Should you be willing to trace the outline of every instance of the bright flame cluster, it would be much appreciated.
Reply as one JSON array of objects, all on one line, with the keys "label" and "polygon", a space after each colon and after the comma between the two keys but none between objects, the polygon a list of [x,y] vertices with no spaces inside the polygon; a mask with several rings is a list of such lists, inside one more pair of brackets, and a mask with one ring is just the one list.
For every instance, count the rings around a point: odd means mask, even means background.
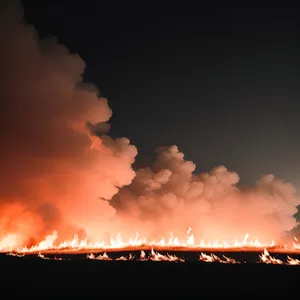
[{"label": "bright flame cluster", "polygon": [[[141,250],[140,256],[137,260],[144,261],[158,261],[181,262],[185,262],[185,259],[177,256],[168,254],[164,255],[151,249],[151,253],[148,257],[145,252]],[[287,256],[287,260],[283,261],[274,257],[273,258],[265,248],[263,252],[259,257],[259,263],[271,264],[290,265],[300,265],[300,260]],[[221,257],[214,254],[207,254],[202,252],[199,256],[198,261],[210,263],[236,264],[241,264],[241,262],[233,258],[228,257],[224,255]],[[106,252],[97,256],[93,254],[87,255],[87,258],[93,260],[114,260],[108,256]],[[134,260],[136,258],[130,253],[128,257],[122,256],[115,259],[116,261],[121,260],[126,261],[130,260]]]},{"label": "bright flame cluster", "polygon": [[[136,257],[130,253],[127,257],[125,256],[121,256],[114,259],[112,258],[105,252],[97,256],[92,253],[87,255],[86,258],[90,260],[111,261],[133,261],[131,260],[140,261],[152,261],[157,262],[161,261],[174,262],[185,262],[185,259],[179,257],[175,255],[165,254],[165,255],[151,249],[150,255],[146,255],[145,251],[141,250],[139,257]],[[286,261],[281,260],[270,255],[266,248],[263,252],[259,257],[258,263],[272,264],[283,265],[289,265],[293,266],[300,265],[300,260],[287,256]],[[247,263],[244,261],[242,262],[224,255],[221,257],[214,254],[208,254],[201,252],[198,258],[198,261],[209,263],[235,264]],[[38,253],[38,257],[45,260],[65,260],[60,257],[48,257],[41,253]],[[18,257],[24,257],[25,254],[14,253],[13,252],[6,254],[8,255]]]},{"label": "bright flame cluster", "polygon": [[[109,242],[102,241],[90,242],[86,239],[80,240],[77,233],[72,240],[57,243],[58,234],[55,230],[53,234],[49,235],[38,244],[31,247],[18,247],[16,241],[18,240],[16,235],[8,235],[0,241],[0,252],[30,253],[48,251],[64,251],[103,250],[107,250],[133,248],[137,249],[145,247],[146,248],[158,248],[163,249],[176,248],[199,249],[210,249],[253,248],[262,249],[276,246],[273,241],[267,244],[263,243],[258,240],[250,240],[248,234],[240,241],[236,240],[230,243],[225,241],[220,241],[216,240],[212,241],[207,241],[201,240],[197,243],[191,228],[189,228],[185,239],[181,239],[170,234],[169,238],[164,238],[149,241],[144,238],[140,238],[138,232],[133,239],[124,240],[120,234],[115,238],[111,238]],[[283,245],[284,249],[300,250],[300,244],[296,238],[294,238],[295,240],[292,246]]]}]

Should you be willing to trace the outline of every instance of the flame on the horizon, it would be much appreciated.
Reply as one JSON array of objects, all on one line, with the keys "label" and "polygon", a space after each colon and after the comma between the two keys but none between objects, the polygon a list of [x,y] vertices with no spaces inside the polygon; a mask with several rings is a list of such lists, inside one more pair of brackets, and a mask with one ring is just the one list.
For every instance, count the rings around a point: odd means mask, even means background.
[{"label": "flame on the horizon", "polygon": [[135,237],[127,240],[123,238],[121,234],[117,235],[116,238],[112,238],[108,241],[89,241],[85,239],[80,240],[77,233],[72,240],[57,243],[58,233],[55,231],[39,243],[30,247],[20,247],[17,243],[18,237],[14,235],[9,235],[0,241],[0,252],[30,253],[37,252],[41,252],[51,250],[56,251],[75,250],[108,250],[132,248],[139,249],[144,248],[142,247],[151,248],[155,247],[162,249],[176,248],[197,249],[206,249],[210,248],[215,249],[225,249],[236,248],[240,249],[245,248],[254,248],[258,249],[271,248],[277,246],[283,247],[285,249],[300,250],[300,245],[297,239],[290,246],[286,245],[276,245],[273,240],[268,243],[263,243],[256,239],[251,240],[248,234],[240,241],[235,240],[231,242],[218,240],[210,241],[198,240],[195,238],[191,228],[189,228],[185,239],[181,239],[170,234],[169,238],[163,238],[150,240],[140,237],[137,232]]},{"label": "flame on the horizon", "polygon": [[[55,231],[50,235],[46,236],[46,238],[36,245],[29,247],[18,247],[16,242],[18,239],[16,235],[8,235],[2,240],[0,240],[0,252],[10,252],[12,251],[20,253],[24,253],[37,252],[51,250],[64,250],[68,249],[72,250],[113,249],[131,248],[148,247],[153,247],[168,248],[172,247],[185,248],[218,248],[222,249],[231,248],[241,248],[245,247],[258,248],[272,247],[275,246],[274,241],[270,241],[270,243],[265,244],[256,239],[254,240],[250,239],[248,234],[245,235],[243,240],[239,241],[235,240],[231,242],[215,240],[212,241],[196,240],[191,228],[189,228],[185,239],[181,239],[177,237],[174,237],[171,232],[169,238],[164,238],[149,240],[140,237],[137,232],[135,237],[127,240],[123,238],[121,234],[117,234],[116,238],[111,238],[109,242],[101,241],[90,242],[86,239],[80,240],[77,233],[72,240],[56,243],[59,234]],[[295,249],[298,244],[294,243],[293,246]]]},{"label": "flame on the horizon", "polygon": [[[155,251],[154,251],[152,247],[150,254],[146,255],[145,251],[141,250],[139,258],[135,259],[137,258],[130,253],[128,257],[124,256],[119,257],[115,259],[113,259],[105,252],[96,256],[93,254],[88,254],[86,258],[92,260],[111,261],[113,260],[118,261],[130,261],[134,260],[143,261],[153,261],[160,262],[158,261],[177,262],[185,262],[185,259],[177,256],[176,255],[166,254],[165,255]],[[209,254],[201,252],[199,256],[199,262],[214,263],[231,264],[235,264],[248,263],[245,261],[242,262],[236,259],[223,255],[220,257],[215,254]],[[286,262],[279,259],[272,257],[265,248],[263,252],[259,257],[259,262],[261,263],[270,264],[289,265],[293,266],[300,265],[300,260],[287,256]]]}]

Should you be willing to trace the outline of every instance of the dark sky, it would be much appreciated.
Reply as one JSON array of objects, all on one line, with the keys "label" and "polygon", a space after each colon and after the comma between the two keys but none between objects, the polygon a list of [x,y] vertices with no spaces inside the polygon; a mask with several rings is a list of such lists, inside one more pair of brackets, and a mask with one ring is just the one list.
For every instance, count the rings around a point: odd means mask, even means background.
[{"label": "dark sky", "polygon": [[107,97],[113,111],[111,135],[128,137],[139,149],[139,160],[146,156],[152,156],[156,147],[177,144],[186,157],[197,164],[197,171],[207,171],[220,164],[240,174],[242,182],[255,182],[262,174],[271,173],[293,182],[296,186],[300,186],[300,143],[299,138],[300,122],[299,118],[300,106],[299,72],[300,68],[299,54],[299,25],[297,18],[299,11],[289,4],[265,8],[252,6],[198,6],[185,8],[181,6],[130,6],[116,2],[109,5],[104,1],[87,1],[68,1],[23,1],[26,21],[34,25],[41,35],[54,35],[73,52],[77,52],[87,63],[85,80],[95,83],[103,96]]}]

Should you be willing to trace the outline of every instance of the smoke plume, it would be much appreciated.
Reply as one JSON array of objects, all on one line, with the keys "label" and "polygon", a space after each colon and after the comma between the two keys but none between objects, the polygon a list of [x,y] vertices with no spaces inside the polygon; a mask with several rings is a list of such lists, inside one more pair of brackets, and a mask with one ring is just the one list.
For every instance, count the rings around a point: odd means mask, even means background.
[{"label": "smoke plume", "polygon": [[15,1],[4,1],[1,8],[1,29],[0,33],[1,47],[1,119],[1,155],[0,166],[1,170],[0,193],[0,235],[17,232],[24,242],[29,239],[36,239],[47,234],[57,227],[61,237],[64,233],[73,232],[71,238],[79,226],[87,230],[101,226],[101,221],[114,216],[114,209],[100,198],[109,199],[124,185],[130,184],[135,174],[131,167],[137,152],[135,147],[130,145],[128,139],[113,140],[104,134],[102,138],[97,138],[95,134],[105,133],[109,128],[108,122],[112,113],[105,98],[100,97],[96,88],[81,81],[85,66],[84,61],[76,54],[71,53],[53,37],[40,40],[34,27],[24,24],[21,6]]},{"label": "smoke plume", "polygon": [[297,225],[296,220],[293,216],[297,211],[296,207],[300,202],[295,189],[291,184],[275,179],[273,175],[267,175],[263,177],[252,188],[238,187],[239,177],[235,172],[230,172],[223,166],[216,167],[208,173],[194,174],[195,166],[191,161],[184,160],[184,156],[175,145],[168,148],[158,148],[156,160],[152,166],[138,170],[132,184],[123,188],[114,197],[110,203],[117,209],[119,217],[125,220],[133,219],[137,222],[141,220],[147,225],[148,234],[155,236],[160,233],[174,232],[181,237],[186,226],[191,226],[195,234],[207,240],[215,239],[231,241],[238,237],[242,239],[246,232],[251,236],[258,237],[262,240],[266,240],[271,237],[278,240],[286,232],[291,230]]},{"label": "smoke plume", "polygon": [[208,173],[194,174],[195,166],[192,162],[184,160],[184,156],[175,146],[157,149],[157,159],[152,166],[134,171],[132,166],[138,151],[126,138],[113,139],[108,136],[109,126],[107,122],[112,114],[106,99],[99,96],[99,92],[94,86],[83,83],[82,78],[86,64],[77,54],[71,53],[53,37],[40,39],[33,27],[24,23],[22,9],[17,1],[6,1],[1,7],[0,55],[1,65],[1,101],[0,136],[1,140],[0,161],[1,174],[0,189],[0,242],[12,235],[15,239],[10,243],[27,244],[34,243],[56,229],[62,239],[72,237],[79,230],[92,239],[103,237],[120,231],[126,235],[138,232],[150,236],[159,236],[170,232],[183,234],[189,226],[204,239],[222,239],[238,237],[247,233],[259,238],[279,238],[286,232],[296,227],[295,214],[300,201],[293,186],[269,175],[261,178],[253,188],[240,188],[238,175],[221,166]]}]

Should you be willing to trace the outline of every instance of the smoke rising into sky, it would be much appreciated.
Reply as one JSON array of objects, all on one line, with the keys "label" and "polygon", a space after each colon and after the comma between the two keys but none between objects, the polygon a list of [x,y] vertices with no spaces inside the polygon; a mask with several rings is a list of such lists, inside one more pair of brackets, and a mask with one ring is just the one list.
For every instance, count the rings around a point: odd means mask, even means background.
[{"label": "smoke rising into sky", "polygon": [[96,140],[92,133],[108,130],[104,123],[110,119],[112,113],[105,98],[98,97],[98,90],[91,85],[82,84],[82,75],[86,64],[78,55],[71,53],[52,37],[40,41],[33,27],[22,23],[22,11],[16,2],[6,1],[1,12],[2,16],[1,41],[1,89],[2,93],[1,110],[1,181],[0,185],[1,211],[5,217],[0,219],[1,234],[14,231],[32,238],[43,234],[57,226],[64,232],[68,226],[95,226],[98,221],[114,214],[114,210],[105,202],[101,201],[98,197],[110,199],[117,191],[119,187],[130,183],[134,176],[131,166],[137,153],[135,147],[130,145],[127,139],[113,140],[106,136]]},{"label": "smoke rising into sky", "polygon": [[238,187],[239,176],[222,166],[217,167],[208,173],[194,174],[195,166],[192,162],[184,160],[184,156],[175,145],[168,148],[158,148],[156,161],[151,166],[134,171],[132,167],[138,150],[126,138],[112,139],[109,135],[108,121],[112,114],[106,99],[101,97],[95,86],[81,82],[86,63],[76,54],[71,53],[53,37],[40,40],[33,26],[24,24],[22,10],[18,2],[6,1],[1,8],[1,104],[1,151],[0,166],[1,170],[0,193],[0,240],[10,233],[16,234],[17,243],[33,243],[56,229],[62,239],[72,237],[76,231],[94,239],[121,232],[129,235],[137,231],[144,235],[158,236],[172,232],[183,234],[190,225],[194,232],[205,239],[230,239],[248,234],[265,239],[278,239],[297,225],[294,216],[300,201],[293,186],[269,175],[262,177],[254,187]]}]

